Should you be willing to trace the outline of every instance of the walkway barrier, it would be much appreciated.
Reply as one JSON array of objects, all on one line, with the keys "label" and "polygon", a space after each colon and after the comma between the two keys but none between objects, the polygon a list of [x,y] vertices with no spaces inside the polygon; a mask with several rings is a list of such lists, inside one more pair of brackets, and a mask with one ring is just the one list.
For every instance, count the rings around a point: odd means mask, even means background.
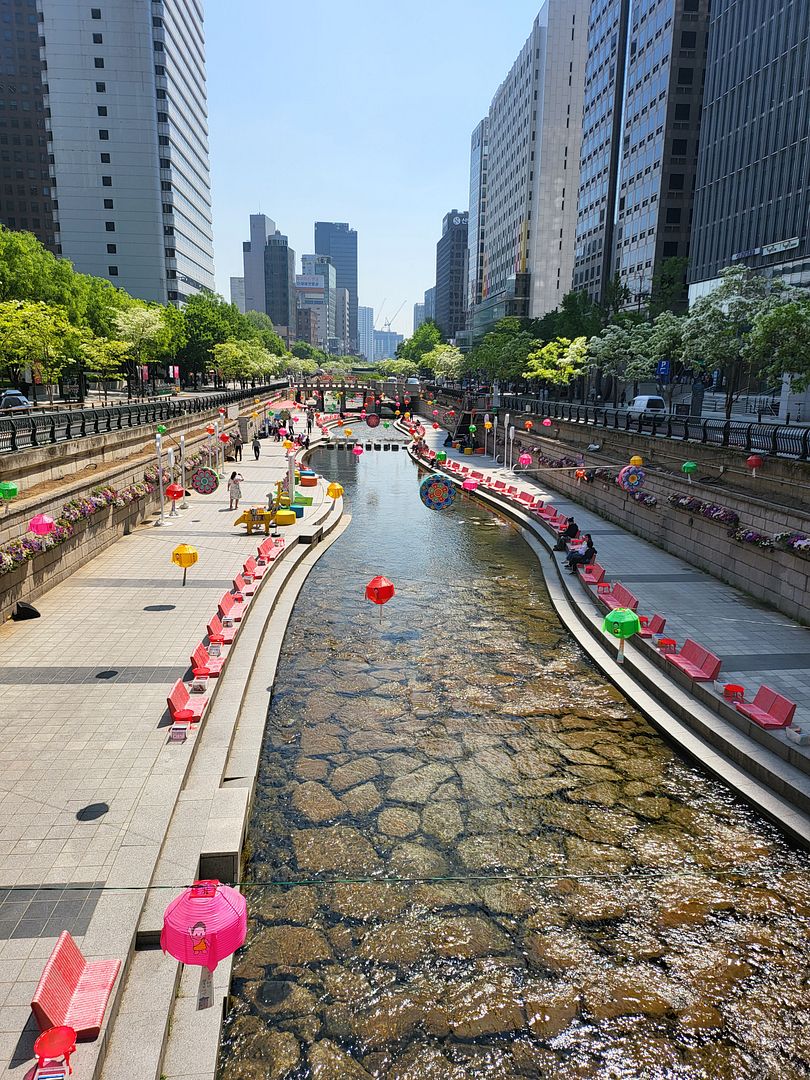
[{"label": "walkway barrier", "polygon": [[32,415],[0,418],[0,453],[10,453],[70,440],[136,428],[199,413],[262,396],[289,386],[285,381],[246,390],[230,391],[191,398],[169,399],[151,403],[71,410]]}]

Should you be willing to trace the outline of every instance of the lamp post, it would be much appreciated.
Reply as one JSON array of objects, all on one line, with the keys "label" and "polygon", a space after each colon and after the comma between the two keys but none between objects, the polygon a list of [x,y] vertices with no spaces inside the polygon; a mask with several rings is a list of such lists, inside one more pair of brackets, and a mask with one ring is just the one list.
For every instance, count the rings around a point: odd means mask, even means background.
[{"label": "lamp post", "polygon": [[155,524],[161,527],[165,522],[165,500],[163,470],[162,453],[162,436],[158,433],[155,437],[157,460],[159,490],[160,502],[160,514],[158,519]]},{"label": "lamp post", "polygon": [[509,429],[510,450],[509,455],[509,467],[510,471],[514,471],[514,465],[513,461],[514,455],[514,448],[515,426],[511,425]]},{"label": "lamp post", "polygon": [[[173,485],[174,479],[174,467],[175,463],[174,458],[174,452],[173,448],[168,448],[167,453],[167,463],[169,475],[169,483]],[[170,517],[177,517],[178,515],[175,501],[172,497],[171,502]]]},{"label": "lamp post", "polygon": [[180,503],[181,508],[186,509],[188,505],[186,498],[186,466],[185,443],[185,437],[182,433],[180,436],[180,451],[181,485],[183,489],[183,497]]},{"label": "lamp post", "polygon": [[503,426],[504,434],[504,468],[507,464],[508,436],[510,421],[510,413],[506,412],[504,419],[504,428]]}]

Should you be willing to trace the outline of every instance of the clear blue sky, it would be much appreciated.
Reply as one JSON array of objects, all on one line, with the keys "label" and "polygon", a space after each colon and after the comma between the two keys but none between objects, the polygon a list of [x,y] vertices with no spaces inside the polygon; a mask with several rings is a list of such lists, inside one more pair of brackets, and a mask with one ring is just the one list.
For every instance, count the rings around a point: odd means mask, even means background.
[{"label": "clear blue sky", "polygon": [[209,117],[218,291],[229,296],[229,276],[242,273],[241,245],[248,237],[248,214],[260,211],[274,219],[299,256],[314,250],[314,220],[349,221],[359,232],[359,302],[378,311],[384,298],[388,317],[405,301],[393,328],[408,335],[412,327],[412,306],[435,281],[435,248],[444,214],[451,209],[466,210],[469,196],[469,139],[472,130],[487,111],[492,96],[528,36],[541,0],[512,0],[494,7],[490,0],[421,0],[383,5],[366,0],[310,0],[285,4],[274,0],[206,0]]}]

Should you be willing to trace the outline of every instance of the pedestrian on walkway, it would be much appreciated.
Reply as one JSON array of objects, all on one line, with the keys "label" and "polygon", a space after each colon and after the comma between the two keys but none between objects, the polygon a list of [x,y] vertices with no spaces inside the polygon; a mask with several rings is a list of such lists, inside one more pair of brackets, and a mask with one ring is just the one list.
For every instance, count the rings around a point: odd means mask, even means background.
[{"label": "pedestrian on walkway", "polygon": [[230,477],[227,486],[230,501],[229,510],[238,509],[239,502],[241,498],[241,483],[244,479],[238,472],[234,471]]},{"label": "pedestrian on walkway", "polygon": [[261,445],[257,435],[255,435],[253,439],[252,446],[253,451],[255,460],[258,461],[260,456],[261,450]]},{"label": "pedestrian on walkway", "polygon": [[231,440],[234,451],[234,461],[242,461],[242,454],[243,442],[239,432],[236,432],[232,435]]}]

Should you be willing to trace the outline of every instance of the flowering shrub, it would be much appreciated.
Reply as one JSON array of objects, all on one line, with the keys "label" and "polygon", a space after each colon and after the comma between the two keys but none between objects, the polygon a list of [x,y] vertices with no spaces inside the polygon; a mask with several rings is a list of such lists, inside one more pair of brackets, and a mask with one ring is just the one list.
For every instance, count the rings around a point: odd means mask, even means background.
[{"label": "flowering shrub", "polygon": [[773,540],[775,545],[781,547],[790,552],[802,555],[810,556],[810,538],[806,534],[789,532],[785,532],[774,535]]},{"label": "flowering shrub", "polygon": [[775,537],[761,533],[753,529],[742,526],[735,530],[731,535],[739,542],[754,545],[769,551],[773,551],[775,546]]},{"label": "flowering shrub", "polygon": [[718,523],[736,527],[739,523],[739,514],[727,507],[705,502],[695,497],[684,494],[673,494],[668,497],[669,504],[676,508],[705,517]]},{"label": "flowering shrub", "polygon": [[631,496],[635,501],[646,507],[651,508],[657,506],[658,501],[656,496],[642,491],[632,492]]},{"label": "flowering shrub", "polygon": [[615,483],[617,475],[617,472],[613,469],[605,467],[600,467],[590,471],[593,473],[593,478],[609,484]]},{"label": "flowering shrub", "polygon": [[74,535],[73,525],[80,521],[89,519],[97,512],[110,506],[118,508],[124,507],[154,492],[154,486],[148,482],[140,482],[120,490],[108,487],[94,489],[89,496],[76,497],[64,504],[60,515],[50,533],[42,537],[27,533],[0,546],[0,576],[9,573],[26,562],[62,544]]}]

